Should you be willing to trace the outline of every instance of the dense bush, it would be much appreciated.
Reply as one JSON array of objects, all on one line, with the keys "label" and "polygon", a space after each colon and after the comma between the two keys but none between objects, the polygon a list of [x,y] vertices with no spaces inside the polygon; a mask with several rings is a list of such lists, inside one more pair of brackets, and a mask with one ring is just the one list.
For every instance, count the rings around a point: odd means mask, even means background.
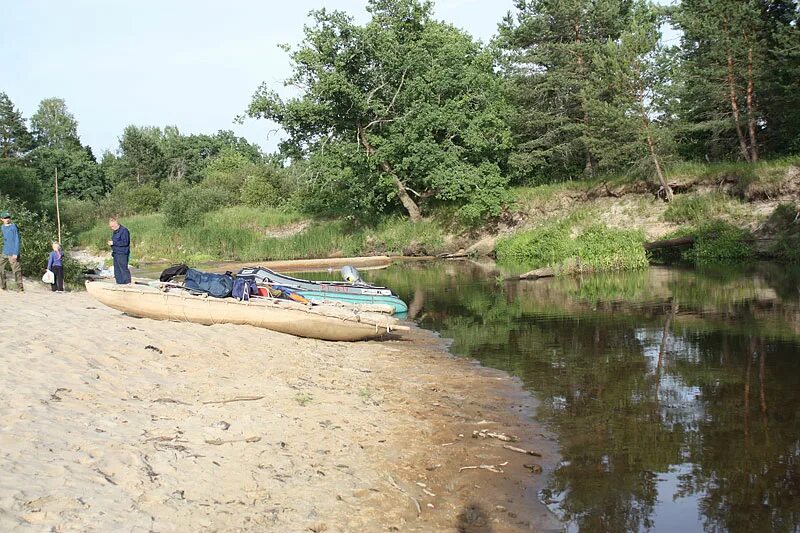
[{"label": "dense bush", "polygon": [[19,201],[30,208],[36,208],[41,200],[42,192],[42,188],[35,170],[16,165],[10,164],[0,163],[0,194],[6,195],[10,199]]},{"label": "dense bush", "polygon": [[595,224],[579,235],[574,241],[574,254],[577,259],[575,268],[580,271],[613,271],[636,270],[648,267],[648,261],[643,245],[645,239],[642,231],[632,230],[612,229],[600,224]]},{"label": "dense bush", "polygon": [[250,207],[277,207],[281,204],[281,199],[278,191],[271,181],[270,178],[264,175],[259,175],[246,178],[241,189],[241,203]]},{"label": "dense bush", "polygon": [[129,208],[134,214],[144,214],[154,212],[160,208],[162,201],[162,195],[160,190],[151,184],[146,184],[133,188],[129,191],[127,200]]},{"label": "dense bush", "polygon": [[571,248],[570,236],[571,222],[567,220],[559,220],[529,231],[521,232],[499,240],[496,247],[497,260],[503,261],[523,263],[533,268],[541,267],[554,264],[563,260],[570,254]]},{"label": "dense bush", "polygon": [[[0,211],[9,210],[13,216],[12,220],[18,227],[21,239],[21,245],[20,258],[23,274],[27,277],[38,279],[46,270],[49,254],[52,250],[52,242],[57,241],[57,230],[55,222],[46,215],[29,209],[18,200],[13,200],[6,196],[0,196]],[[65,277],[65,282],[73,284],[79,282],[82,274],[82,266],[65,255],[64,265]],[[70,233],[62,233],[62,244],[64,249],[67,250],[72,240]],[[0,235],[0,244],[3,239]]]},{"label": "dense bush", "polygon": [[201,221],[204,214],[224,207],[229,199],[229,191],[218,188],[196,186],[183,189],[167,197],[163,203],[162,210],[165,218],[165,222],[168,227],[182,227],[197,224]]},{"label": "dense bush", "polygon": [[800,263],[800,222],[798,222],[799,213],[797,205],[790,203],[786,203],[778,206],[771,215],[764,226],[771,229],[777,237],[769,251],[772,256],[782,261],[796,263]]},{"label": "dense bush", "polygon": [[601,224],[595,224],[582,231],[575,238],[571,236],[576,219],[570,218],[551,223],[536,229],[520,233],[499,241],[496,249],[499,260],[523,264],[531,268],[551,266],[562,273],[633,270],[644,268],[649,263],[643,246],[644,236],[640,231],[615,229],[609,228]]},{"label": "dense bush", "polygon": [[62,227],[68,228],[70,232],[79,233],[92,227],[100,217],[98,206],[95,202],[70,198],[66,198],[60,201],[60,210]]},{"label": "dense bush", "polygon": [[695,237],[694,245],[683,253],[684,259],[698,265],[720,263],[733,263],[751,260],[755,255],[751,242],[751,234],[747,231],[722,221],[712,221],[696,227],[692,232]]}]

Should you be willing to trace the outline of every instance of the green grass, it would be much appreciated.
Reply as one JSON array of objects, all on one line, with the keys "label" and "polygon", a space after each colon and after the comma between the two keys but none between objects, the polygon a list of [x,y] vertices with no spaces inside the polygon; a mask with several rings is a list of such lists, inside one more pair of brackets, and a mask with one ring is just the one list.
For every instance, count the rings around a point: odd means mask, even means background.
[{"label": "green grass", "polygon": [[788,170],[792,167],[800,166],[800,157],[795,156],[769,160],[764,160],[754,164],[743,162],[707,163],[680,163],[672,166],[665,172],[669,181],[679,181],[690,180],[708,184],[717,184],[730,179],[735,182],[732,192],[741,197],[750,201],[769,198],[779,193],[782,185],[789,175]]},{"label": "green grass", "polygon": [[[126,218],[121,222],[130,229],[132,236],[132,259],[137,262],[169,261],[191,263],[214,260],[234,260],[245,261],[299,259],[383,253],[400,254],[405,252],[434,254],[443,250],[445,231],[437,222],[426,220],[414,224],[403,218],[388,218],[371,227],[357,227],[343,220],[303,221],[301,214],[271,209],[264,209],[236,206],[205,214],[200,224],[182,228],[168,227],[162,214],[137,215]],[[98,222],[95,226],[79,235],[79,245],[98,251],[106,251],[110,231],[104,222]]]},{"label": "green grass", "polygon": [[665,239],[677,238],[692,235],[695,239],[693,245],[683,250],[673,249],[660,250],[652,253],[651,258],[654,262],[664,263],[685,262],[692,263],[698,266],[729,264],[745,264],[753,260],[756,255],[752,245],[752,235],[748,230],[737,227],[723,220],[710,220],[682,228],[666,236]]},{"label": "green grass", "polygon": [[663,215],[665,221],[681,224],[686,223],[696,223],[723,216],[736,216],[737,218],[746,217],[746,208],[742,202],[722,193],[676,195],[674,200],[669,204]]},{"label": "green grass", "polygon": [[645,239],[642,232],[635,230],[612,229],[600,224],[594,224],[582,228],[589,213],[584,213],[548,223],[534,229],[518,233],[500,240],[497,245],[497,255],[499,262],[524,263],[531,268],[552,267],[560,274],[636,270],[644,268],[649,264],[643,245]]}]

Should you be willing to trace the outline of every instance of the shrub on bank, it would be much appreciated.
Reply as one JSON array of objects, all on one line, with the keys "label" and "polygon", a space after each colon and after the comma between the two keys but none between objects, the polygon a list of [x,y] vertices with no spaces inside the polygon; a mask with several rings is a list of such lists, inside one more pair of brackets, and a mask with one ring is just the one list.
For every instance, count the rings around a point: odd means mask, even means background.
[{"label": "shrub on bank", "polygon": [[753,259],[755,255],[752,245],[752,235],[746,230],[737,227],[723,221],[712,221],[696,226],[692,232],[695,238],[694,245],[683,253],[684,259],[697,265],[745,262]]},{"label": "shrub on bank", "polygon": [[498,260],[526,265],[532,268],[553,267],[561,274],[587,272],[635,270],[645,268],[648,263],[643,245],[645,238],[641,231],[608,228],[601,224],[593,224],[573,237],[574,218],[554,222],[533,230],[522,232],[499,241],[496,249]]},{"label": "shrub on bank", "polygon": [[567,220],[560,220],[555,222],[551,222],[533,230],[522,232],[500,239],[495,247],[498,260],[508,262],[523,263],[532,267],[536,268],[555,264],[567,258],[571,252],[571,242],[570,238],[571,222]]},{"label": "shrub on bank", "polygon": [[269,177],[264,175],[251,176],[246,178],[241,188],[241,196],[240,200],[243,205],[250,207],[278,207],[280,204],[280,196],[278,191],[272,183]]},{"label": "shrub on bank", "polygon": [[225,206],[229,200],[229,193],[222,189],[196,186],[179,190],[167,197],[163,204],[162,208],[167,226],[179,228],[200,223],[204,214],[210,212],[215,211]]},{"label": "shrub on bank", "polygon": [[769,250],[769,254],[782,261],[794,263],[800,263],[800,226],[798,206],[793,203],[786,203],[778,206],[771,215],[764,226],[772,229],[776,237],[776,239]]}]

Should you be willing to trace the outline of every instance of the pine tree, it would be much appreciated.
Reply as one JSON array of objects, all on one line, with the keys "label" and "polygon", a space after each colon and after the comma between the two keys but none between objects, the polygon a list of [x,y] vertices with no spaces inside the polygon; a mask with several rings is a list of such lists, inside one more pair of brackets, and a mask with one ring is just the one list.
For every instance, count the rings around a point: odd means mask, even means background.
[{"label": "pine tree", "polygon": [[683,0],[674,13],[674,22],[683,34],[680,47],[681,66],[676,84],[678,97],[674,111],[679,120],[677,124],[685,155],[692,157],[709,156],[719,159],[736,154],[745,161],[758,162],[763,149],[773,153],[785,152],[798,133],[797,121],[800,98],[797,88],[797,75],[800,71],[798,8],[796,0]]},{"label": "pine tree", "polygon": [[647,1],[639,0],[632,6],[629,23],[617,40],[610,41],[592,57],[595,68],[591,81],[584,87],[583,96],[588,111],[596,118],[593,134],[589,136],[591,151],[604,154],[604,164],[610,169],[626,168],[643,160],[649,162],[648,167],[657,178],[665,199],[671,202],[673,194],[663,172],[662,156],[664,129],[658,125],[661,115],[658,104],[666,81],[660,60],[661,20],[658,9]]},{"label": "pine tree", "polygon": [[553,181],[573,178],[582,174],[593,175],[598,171],[599,159],[602,155],[591,150],[589,137],[594,120],[583,96],[585,87],[594,74],[593,58],[597,50],[618,37],[628,18],[630,0],[516,0],[516,17],[509,16],[501,23],[498,44],[505,53],[504,61],[506,72],[510,79],[510,91],[517,108],[510,119],[518,145],[509,162],[516,181]]},{"label": "pine tree", "polygon": [[5,92],[0,92],[0,158],[5,159],[20,158],[33,147],[33,141],[21,113],[15,108],[12,102]]}]

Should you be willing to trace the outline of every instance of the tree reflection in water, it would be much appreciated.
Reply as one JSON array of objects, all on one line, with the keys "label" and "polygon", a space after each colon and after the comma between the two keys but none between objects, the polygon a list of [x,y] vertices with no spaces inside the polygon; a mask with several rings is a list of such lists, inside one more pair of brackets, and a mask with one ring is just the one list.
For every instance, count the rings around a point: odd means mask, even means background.
[{"label": "tree reflection in water", "polygon": [[367,274],[372,281],[392,287],[404,298],[418,302],[415,314],[422,325],[453,339],[452,351],[519,375],[542,403],[537,414],[558,436],[564,460],[551,477],[548,497],[571,528],[589,531],[683,530],[796,531],[800,526],[800,312],[797,294],[798,273],[767,266],[748,272],[654,269],[641,273],[507,283],[499,281],[504,275],[466,264],[447,263],[422,266],[405,265]]}]

